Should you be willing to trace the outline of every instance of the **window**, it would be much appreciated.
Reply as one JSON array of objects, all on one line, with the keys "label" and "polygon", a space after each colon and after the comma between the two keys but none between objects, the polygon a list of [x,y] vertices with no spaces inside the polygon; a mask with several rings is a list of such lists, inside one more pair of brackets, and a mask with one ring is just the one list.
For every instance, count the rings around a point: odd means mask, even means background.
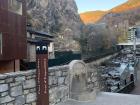
[{"label": "window", "polygon": [[8,10],[17,14],[22,15],[22,2],[18,0],[8,0]]},{"label": "window", "polygon": [[3,45],[2,44],[2,33],[0,33],[0,52],[1,56],[3,52],[2,49]]}]

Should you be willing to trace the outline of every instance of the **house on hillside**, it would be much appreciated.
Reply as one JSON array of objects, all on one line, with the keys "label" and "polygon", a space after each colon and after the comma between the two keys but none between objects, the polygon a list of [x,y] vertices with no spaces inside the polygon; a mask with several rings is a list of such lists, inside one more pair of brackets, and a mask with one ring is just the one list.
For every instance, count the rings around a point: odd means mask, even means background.
[{"label": "house on hillside", "polygon": [[27,53],[26,51],[27,55],[27,58],[20,61],[22,62],[20,64],[21,70],[25,70],[34,69],[36,68],[36,45],[38,42],[42,42],[43,41],[48,42],[49,46],[48,44],[48,59],[53,59],[55,58],[54,51],[54,36],[51,35],[45,32],[39,31],[38,31],[34,29],[29,25],[27,25],[27,34],[26,32],[27,36]]},{"label": "house on hillside", "polygon": [[27,27],[27,57],[26,61],[29,62],[36,62],[36,42],[41,41],[39,40],[44,40],[50,43],[48,47],[48,58],[50,59],[54,59],[55,58],[54,51],[54,41],[53,43],[54,39],[54,36],[51,35],[45,32],[37,31],[30,27]]},{"label": "house on hillside", "polygon": [[0,73],[14,72],[20,70],[20,60],[26,58],[26,47],[27,43],[26,36],[26,4],[25,0],[0,0]]}]

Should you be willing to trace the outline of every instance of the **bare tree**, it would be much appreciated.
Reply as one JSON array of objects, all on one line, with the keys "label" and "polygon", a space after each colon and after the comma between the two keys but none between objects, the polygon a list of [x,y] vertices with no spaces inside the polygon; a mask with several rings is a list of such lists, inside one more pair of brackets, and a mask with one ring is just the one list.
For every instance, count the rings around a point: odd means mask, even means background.
[{"label": "bare tree", "polygon": [[84,54],[88,56],[89,55],[93,54],[95,52],[102,52],[107,49],[109,49],[116,45],[117,41],[117,37],[116,33],[113,32],[115,32],[114,29],[110,29],[106,24],[103,24],[97,25],[90,24],[86,26],[83,29],[83,34],[82,34],[80,39],[81,49],[83,53]]}]

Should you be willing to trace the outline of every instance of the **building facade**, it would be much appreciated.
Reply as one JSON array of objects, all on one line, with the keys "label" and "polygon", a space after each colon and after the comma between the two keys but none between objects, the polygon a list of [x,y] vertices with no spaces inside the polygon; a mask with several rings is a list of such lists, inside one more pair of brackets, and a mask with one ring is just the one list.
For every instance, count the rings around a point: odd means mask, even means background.
[{"label": "building facade", "polygon": [[15,71],[20,70],[20,59],[22,59],[26,58],[26,47],[27,43],[26,36],[26,4],[25,0],[0,0],[0,73],[11,72]]},{"label": "building facade", "polygon": [[48,42],[49,43],[48,50],[48,58],[50,59],[54,59],[55,58],[54,53],[54,41],[53,43],[54,38],[51,34],[50,36],[49,34],[44,32],[38,31],[35,30],[30,27],[28,27],[27,30],[27,43],[28,41],[27,46],[27,57],[26,61],[29,62],[36,62],[36,42],[41,41],[39,40],[44,40]]}]

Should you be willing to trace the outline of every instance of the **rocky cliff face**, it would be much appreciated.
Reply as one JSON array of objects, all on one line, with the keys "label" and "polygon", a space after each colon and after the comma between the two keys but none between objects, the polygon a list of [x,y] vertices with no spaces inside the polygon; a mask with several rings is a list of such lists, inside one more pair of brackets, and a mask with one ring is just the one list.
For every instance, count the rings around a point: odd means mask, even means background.
[{"label": "rocky cliff face", "polygon": [[32,24],[32,26],[36,28],[38,30],[42,30],[52,34],[54,34],[58,36],[57,41],[56,47],[58,47],[58,49],[68,50],[68,49],[72,50],[75,46],[76,47],[74,43],[76,43],[73,39],[73,37],[79,37],[81,33],[81,31],[80,29],[83,24],[77,11],[78,11],[76,4],[74,0],[27,0],[27,5],[28,19],[28,23]]}]

